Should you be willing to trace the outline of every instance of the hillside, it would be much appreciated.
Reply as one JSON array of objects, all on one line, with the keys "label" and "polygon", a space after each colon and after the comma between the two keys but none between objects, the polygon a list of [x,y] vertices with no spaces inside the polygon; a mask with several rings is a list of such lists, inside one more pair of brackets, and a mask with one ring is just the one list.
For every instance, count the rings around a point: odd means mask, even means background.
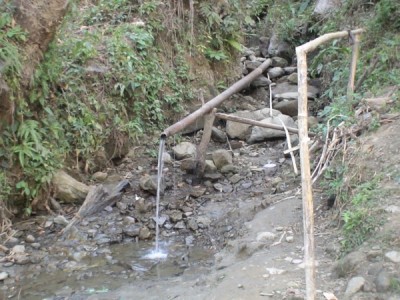
[{"label": "hillside", "polygon": [[[226,0],[220,1],[126,1],[55,1],[49,6],[44,2],[10,1],[0,2],[0,114],[1,118],[0,183],[0,259],[5,271],[0,272],[0,283],[4,296],[15,296],[18,289],[29,299],[61,295],[63,299],[118,299],[135,294],[140,299],[195,299],[255,299],[262,296],[277,299],[303,299],[305,294],[302,241],[300,178],[293,173],[292,165],[299,157],[290,158],[282,152],[289,147],[283,132],[264,135],[266,131],[249,126],[240,128],[220,118],[214,124],[212,139],[206,154],[212,172],[198,179],[193,153],[181,160],[175,148],[183,144],[196,150],[204,131],[200,119],[181,134],[168,138],[166,146],[170,161],[166,162],[165,193],[161,201],[161,212],[164,218],[161,235],[172,259],[160,264],[145,263],[138,257],[131,257],[129,247],[136,241],[135,256],[149,248],[155,236],[154,222],[156,157],[161,132],[223,91],[266,61],[271,64],[259,78],[225,101],[218,109],[219,113],[265,121],[267,113],[284,120],[288,127],[297,127],[297,77],[295,47],[326,33],[359,28],[366,30],[361,36],[354,94],[347,90],[351,52],[354,38],[333,41],[311,53],[308,58],[309,124],[313,139],[311,167],[320,171],[314,185],[317,255],[317,298],[330,299],[324,292],[335,294],[340,299],[398,299],[400,282],[398,270],[399,257],[398,151],[400,60],[400,4],[393,0],[370,1],[328,1],[328,11],[321,1]],[[112,205],[81,220],[70,237],[58,237],[61,231],[77,212],[91,187],[103,186],[108,189],[125,180],[128,187]],[[46,280],[46,271],[64,284],[53,284],[46,293],[39,288]],[[214,153],[227,151],[230,163],[224,168],[217,165]],[[76,190],[73,200],[65,198],[60,191],[64,184]],[[127,287],[130,278],[138,280],[138,285]],[[157,278],[159,267],[168,274]],[[106,281],[103,298],[99,284]],[[296,135],[291,136],[293,144],[298,142]]]}]

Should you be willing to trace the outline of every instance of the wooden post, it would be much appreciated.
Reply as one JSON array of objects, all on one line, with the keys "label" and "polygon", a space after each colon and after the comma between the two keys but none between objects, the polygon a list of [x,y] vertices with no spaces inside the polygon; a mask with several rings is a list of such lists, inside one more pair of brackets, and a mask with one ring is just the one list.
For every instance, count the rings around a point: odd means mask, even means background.
[{"label": "wooden post", "polygon": [[[296,48],[298,76],[298,116],[299,136],[302,188],[303,219],[304,237],[304,256],[306,284],[306,300],[314,300],[316,295],[315,272],[314,228],[313,205],[312,186],[310,170],[310,164],[308,144],[309,140],[308,132],[307,81],[307,52],[313,51],[320,45],[333,39],[342,38],[352,34],[356,36],[364,31],[363,29],[358,29],[350,32],[344,31],[326,34]],[[353,80],[352,86],[355,85]]]},{"label": "wooden post", "polygon": [[309,151],[308,146],[309,138],[307,133],[308,131],[307,85],[307,59],[306,52],[300,47],[296,48],[298,75],[298,95],[299,99],[298,114],[298,119],[300,147],[301,174],[302,184],[303,223],[304,233],[304,256],[306,280],[306,299],[311,300],[315,299],[315,265],[314,242],[314,230],[313,205],[312,190],[310,168]]},{"label": "wooden post", "polygon": [[204,174],[205,164],[206,153],[207,147],[211,137],[213,124],[214,124],[215,117],[217,109],[215,107],[210,113],[205,115],[204,126],[202,138],[200,143],[197,149],[197,175],[200,177]]},{"label": "wooden post", "polygon": [[356,69],[357,61],[359,53],[359,45],[360,41],[359,36],[358,34],[352,35],[354,34],[349,33],[352,40],[353,45],[352,48],[352,55],[350,67],[349,80],[347,90],[347,100],[351,105],[353,101],[354,91],[354,85],[355,81]]}]

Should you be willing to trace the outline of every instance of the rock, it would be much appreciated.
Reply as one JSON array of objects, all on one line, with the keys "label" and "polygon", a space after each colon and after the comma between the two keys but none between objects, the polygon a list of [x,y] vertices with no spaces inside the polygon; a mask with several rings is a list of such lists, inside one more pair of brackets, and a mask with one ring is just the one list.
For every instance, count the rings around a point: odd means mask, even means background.
[{"label": "rock", "polygon": [[290,243],[294,242],[294,237],[292,236],[287,236],[286,238],[286,242]]},{"label": "rock", "polygon": [[392,205],[391,205],[385,208],[385,210],[386,212],[391,213],[400,213],[400,206]]},{"label": "rock", "polygon": [[95,237],[97,233],[97,229],[89,229],[88,231],[87,229],[87,234],[89,238],[93,238]]},{"label": "rock", "polygon": [[248,57],[256,54],[255,53],[253,50],[246,47],[243,47],[243,56]]},{"label": "rock", "polygon": [[261,232],[257,233],[256,241],[258,242],[265,242],[274,240],[276,238],[276,234],[275,234],[271,232]]},{"label": "rock", "polygon": [[105,211],[111,213],[113,210],[114,209],[110,206],[106,206],[104,209]]},{"label": "rock", "polygon": [[185,237],[185,245],[188,246],[193,246],[193,243],[195,239],[193,236],[189,236]]},{"label": "rock", "polygon": [[94,173],[92,176],[92,178],[93,180],[102,182],[107,178],[108,174],[104,172],[99,172],[101,171]]},{"label": "rock", "polygon": [[185,172],[193,174],[197,170],[198,164],[198,160],[195,158],[188,158],[181,160],[180,170],[185,171]]},{"label": "rock", "polygon": [[293,73],[297,71],[297,67],[284,67],[285,74],[286,74],[288,75]]},{"label": "rock", "polygon": [[371,249],[373,250],[368,251],[366,255],[368,260],[370,261],[374,261],[381,256],[383,252],[382,251],[381,249],[376,249],[378,250]]},{"label": "rock", "polygon": [[203,176],[204,179],[209,180],[214,182],[221,178],[223,176],[219,173],[205,173]]},{"label": "rock", "polygon": [[349,297],[360,291],[365,283],[365,279],[363,277],[359,276],[357,277],[355,277],[351,278],[347,285],[345,292],[345,297]]},{"label": "rock", "polygon": [[171,220],[171,221],[175,223],[183,219],[183,216],[182,212],[177,210],[174,210],[168,213],[168,214]]},{"label": "rock", "polygon": [[151,234],[150,229],[145,226],[141,228],[139,234],[139,239],[144,240],[148,239],[149,237],[150,239]]},{"label": "rock", "polygon": [[253,111],[259,109],[265,108],[265,104],[269,98],[269,93],[266,88],[262,87],[258,88],[256,88],[251,91],[249,95],[244,97],[245,101],[246,100],[245,104],[242,104],[238,110],[246,110]]},{"label": "rock", "polygon": [[59,215],[57,216],[53,219],[54,223],[61,225],[64,225],[65,226],[69,224],[68,220],[62,215]]},{"label": "rock", "polygon": [[250,86],[254,88],[264,87],[268,87],[271,83],[271,79],[270,81],[266,76],[261,75],[251,82]]},{"label": "rock", "polygon": [[213,161],[211,160],[205,160],[205,173],[214,173],[217,169]]},{"label": "rock", "polygon": [[136,223],[136,219],[133,217],[129,216],[125,216],[123,220],[123,224],[126,225],[130,225]]},{"label": "rock", "polygon": [[163,155],[164,164],[171,164],[169,165],[173,164],[173,161],[171,155],[167,152],[164,152]]},{"label": "rock", "polygon": [[288,66],[288,61],[284,58],[280,57],[276,57],[276,56],[272,58],[272,67],[279,67],[283,68]]},{"label": "rock", "polygon": [[275,109],[281,112],[282,114],[287,115],[292,117],[298,115],[298,100],[290,100],[288,101],[284,100],[274,105],[274,109]]},{"label": "rock", "polygon": [[298,74],[295,72],[291,73],[287,78],[288,82],[292,84],[296,84],[297,86],[298,82]]},{"label": "rock", "polygon": [[400,252],[396,251],[390,251],[386,253],[385,252],[385,257],[388,259],[392,262],[396,263],[400,263]]},{"label": "rock", "polygon": [[273,275],[280,275],[286,272],[286,270],[275,268],[266,268],[266,272],[267,270],[268,274]]},{"label": "rock", "polygon": [[32,242],[31,247],[37,250],[40,249],[41,246],[40,243],[33,243]]},{"label": "rock", "polygon": [[257,61],[245,61],[245,66],[247,70],[252,71],[259,67],[262,63],[263,62]]},{"label": "rock", "polygon": [[181,160],[187,158],[194,158],[196,154],[197,148],[195,145],[189,142],[183,142],[172,148],[175,157],[177,160]]},{"label": "rock", "polygon": [[118,202],[117,201],[116,206],[121,212],[121,213],[125,212],[128,208],[128,205],[126,203],[122,202]]},{"label": "rock", "polygon": [[35,237],[32,235],[30,234],[26,236],[25,240],[27,243],[31,243],[35,242]]},{"label": "rock", "polygon": [[[236,138],[243,140],[247,140],[251,134],[251,130],[252,126],[250,125],[231,121],[227,121],[226,126],[226,131],[228,136],[233,139]],[[245,118],[253,120],[260,121],[263,119],[268,118],[270,114],[270,108],[265,108],[260,110],[254,111],[239,111],[230,115]],[[278,116],[282,114],[278,111],[273,109],[273,116]]]},{"label": "rock", "polygon": [[197,217],[197,223],[200,228],[204,228],[209,226],[211,223],[211,221],[208,217],[204,216],[201,216]]},{"label": "rock", "polygon": [[147,174],[140,178],[140,180],[139,185],[142,190],[147,191],[154,195],[156,195],[157,191],[157,177],[155,176],[151,176]]},{"label": "rock", "polygon": [[0,272],[0,281],[3,281],[9,277],[9,274],[8,273],[3,271],[4,272]]},{"label": "rock", "polygon": [[302,264],[303,262],[303,260],[301,259],[294,259],[290,262],[293,264]]},{"label": "rock", "polygon": [[198,230],[198,228],[199,228],[197,223],[194,218],[190,218],[187,222],[187,224],[188,228],[189,228],[194,231]]},{"label": "rock", "polygon": [[125,226],[123,229],[123,233],[128,236],[133,237],[139,236],[141,229],[140,225],[138,224],[132,224]]},{"label": "rock", "polygon": [[217,191],[223,193],[221,192],[227,193],[231,192],[233,189],[233,187],[229,184],[225,184],[217,183],[213,185],[214,189],[217,190]]},{"label": "rock", "polygon": [[213,141],[221,143],[225,143],[227,140],[227,136],[225,132],[215,127],[212,127],[212,130],[211,137]]},{"label": "rock", "polygon": [[341,6],[342,2],[341,0],[317,0],[316,3],[313,13],[317,15],[325,16],[336,10]]},{"label": "rock", "polygon": [[214,151],[212,154],[212,158],[214,163],[218,170],[219,169],[220,169],[224,166],[230,164],[232,164],[232,155],[229,151],[222,149],[221,149]]},{"label": "rock", "polygon": [[140,213],[146,213],[152,210],[152,203],[149,201],[145,201],[147,200],[141,197],[135,201],[134,205],[136,210]]},{"label": "rock", "polygon": [[227,164],[229,165],[225,165],[221,168],[220,172],[223,174],[235,173],[239,173],[240,171],[240,170],[239,166],[231,164]]},{"label": "rock", "polygon": [[17,245],[13,247],[11,251],[12,253],[17,254],[21,254],[25,253],[25,246],[23,245]]},{"label": "rock", "polygon": [[294,55],[294,48],[290,46],[286,41],[281,40],[277,34],[273,33],[273,34],[269,41],[268,50],[268,54],[271,56],[276,56],[284,58],[291,62]]},{"label": "rock", "polygon": [[268,73],[270,79],[278,78],[279,77],[283,76],[285,72],[284,71],[281,67],[274,67],[270,69],[269,69],[267,73]]},{"label": "rock", "polygon": [[52,179],[52,183],[55,189],[55,197],[67,203],[72,203],[80,201],[83,201],[88,193],[90,188],[86,185],[76,180],[70,176],[65,172],[60,170],[54,174]]},{"label": "rock", "polygon": [[[158,224],[160,227],[164,225],[165,224],[168,219],[169,221],[169,216],[165,215],[160,216],[158,218]],[[156,222],[157,224],[156,220],[157,222],[157,218],[155,217],[152,218],[155,224]]]},{"label": "rock", "polygon": [[241,180],[243,179],[239,174],[235,174],[229,178],[229,180],[232,184],[236,184],[237,183]]},{"label": "rock", "polygon": [[185,225],[184,221],[180,221],[176,223],[173,227],[173,228],[178,229],[186,229],[186,225]]},{"label": "rock", "polygon": [[200,196],[204,195],[205,191],[206,193],[206,188],[204,187],[199,186],[195,186],[195,188],[194,186],[190,192],[190,195],[196,198],[200,197]]},{"label": "rock", "polygon": [[[273,98],[282,99],[298,99],[298,86],[285,81],[286,82],[277,83],[274,87],[273,85],[272,90]],[[308,84],[307,88],[308,96],[310,99],[314,99],[318,97],[320,91],[318,88]]]},{"label": "rock", "polygon": [[32,262],[28,254],[26,253],[16,253],[18,254],[14,254],[13,257],[14,263],[20,265],[25,265]]},{"label": "rock", "polygon": [[[273,138],[281,137],[285,137],[285,132],[283,131],[274,129],[258,127],[254,126],[252,129],[250,136],[247,140],[249,144],[266,140]],[[282,125],[281,121],[288,127],[297,128],[296,124],[295,123],[292,118],[286,115],[280,114],[279,116],[270,118],[271,117],[269,117],[262,120],[260,121],[264,123],[269,123],[278,125]]]},{"label": "rock", "polygon": [[376,287],[376,290],[379,292],[384,292],[388,290],[390,288],[391,284],[391,277],[387,272],[383,270],[384,271],[379,272],[378,276],[376,277],[374,282]]},{"label": "rock", "polygon": [[243,182],[241,185],[243,189],[247,189],[251,187],[253,184],[251,181],[245,181],[247,182]]},{"label": "rock", "polygon": [[366,256],[363,252],[357,251],[348,254],[344,257],[335,263],[333,270],[335,274],[338,277],[344,277],[356,271],[361,264],[366,260]]},{"label": "rock", "polygon": [[259,49],[262,56],[266,58],[267,57],[269,57],[268,50],[269,42],[269,38],[267,37],[260,37],[259,40]]}]

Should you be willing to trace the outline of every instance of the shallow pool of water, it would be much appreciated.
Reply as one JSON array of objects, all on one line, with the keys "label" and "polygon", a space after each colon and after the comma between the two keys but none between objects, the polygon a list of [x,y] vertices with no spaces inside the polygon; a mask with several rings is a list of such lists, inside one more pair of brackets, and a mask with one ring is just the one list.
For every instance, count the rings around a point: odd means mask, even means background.
[{"label": "shallow pool of water", "polygon": [[105,253],[85,257],[80,261],[65,261],[60,263],[55,271],[49,272],[42,272],[22,281],[18,291],[21,299],[64,299],[61,297],[81,296],[75,299],[85,299],[85,297],[95,293],[101,293],[116,289],[122,285],[133,284],[148,280],[165,280],[183,275],[190,277],[194,274],[197,276],[210,270],[214,262],[213,251],[198,247],[189,247],[179,244],[160,244],[160,251],[167,256],[150,260],[148,256],[155,250],[153,243],[138,242],[140,243],[111,245]]}]

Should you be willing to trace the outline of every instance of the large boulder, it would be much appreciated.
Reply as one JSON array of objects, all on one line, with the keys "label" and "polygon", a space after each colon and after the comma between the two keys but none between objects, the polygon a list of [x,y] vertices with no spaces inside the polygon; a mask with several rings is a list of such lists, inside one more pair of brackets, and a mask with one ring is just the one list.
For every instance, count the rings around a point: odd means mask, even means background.
[{"label": "large boulder", "polygon": [[189,142],[183,142],[173,147],[173,149],[172,150],[175,158],[178,160],[186,159],[187,158],[191,158],[195,157],[197,149],[195,145]]},{"label": "large boulder", "polygon": [[67,203],[82,202],[86,197],[89,191],[90,187],[76,180],[64,171],[60,170],[54,174],[52,179],[52,183],[55,188],[55,197],[63,202]]},{"label": "large boulder", "polygon": [[[284,99],[289,99],[293,100],[298,98],[298,86],[285,81],[286,82],[278,83],[272,87],[272,94],[273,98]],[[309,84],[307,88],[308,98],[313,99],[317,98],[320,92],[318,88],[314,86]]]},{"label": "large boulder", "polygon": [[316,15],[325,16],[336,10],[340,7],[342,1],[340,0],[317,0],[316,3],[316,5],[313,12]]},{"label": "large boulder", "polygon": [[298,115],[298,101],[297,99],[295,100],[285,100],[278,103],[274,106],[274,109],[278,110],[283,114],[293,117]]},{"label": "large boulder", "polygon": [[[259,127],[241,123],[231,121],[227,121],[226,128],[227,135],[231,138],[236,138],[247,141],[248,143],[252,143],[273,138],[286,136],[284,131],[272,129]],[[280,120],[282,120],[286,126],[290,127],[297,128],[296,124],[292,118],[288,116],[283,114],[277,110],[272,109],[272,118],[270,115],[270,108],[263,108],[265,109],[254,111],[240,111],[231,115],[235,116],[245,118],[266,123],[270,123],[279,125],[283,125]]]},{"label": "large boulder", "polygon": [[284,58],[289,62],[291,62],[293,57],[295,53],[294,48],[292,47],[286,42],[279,38],[277,34],[274,33],[270,39],[269,42],[268,49],[268,53],[270,57],[276,56]]},{"label": "large boulder", "polygon": [[[247,140],[248,143],[252,143],[259,142],[270,139],[274,138],[285,137],[286,135],[283,130],[279,130],[254,126],[252,129],[250,137]],[[286,115],[280,114],[281,115],[265,118],[260,122],[281,125],[282,125],[282,120],[286,127],[298,128],[297,127],[294,121],[291,117]]]},{"label": "large boulder", "polygon": [[217,169],[221,170],[224,166],[231,164],[232,164],[232,156],[231,152],[228,151],[223,149],[218,149],[212,153],[212,158],[214,163],[217,168]]}]

